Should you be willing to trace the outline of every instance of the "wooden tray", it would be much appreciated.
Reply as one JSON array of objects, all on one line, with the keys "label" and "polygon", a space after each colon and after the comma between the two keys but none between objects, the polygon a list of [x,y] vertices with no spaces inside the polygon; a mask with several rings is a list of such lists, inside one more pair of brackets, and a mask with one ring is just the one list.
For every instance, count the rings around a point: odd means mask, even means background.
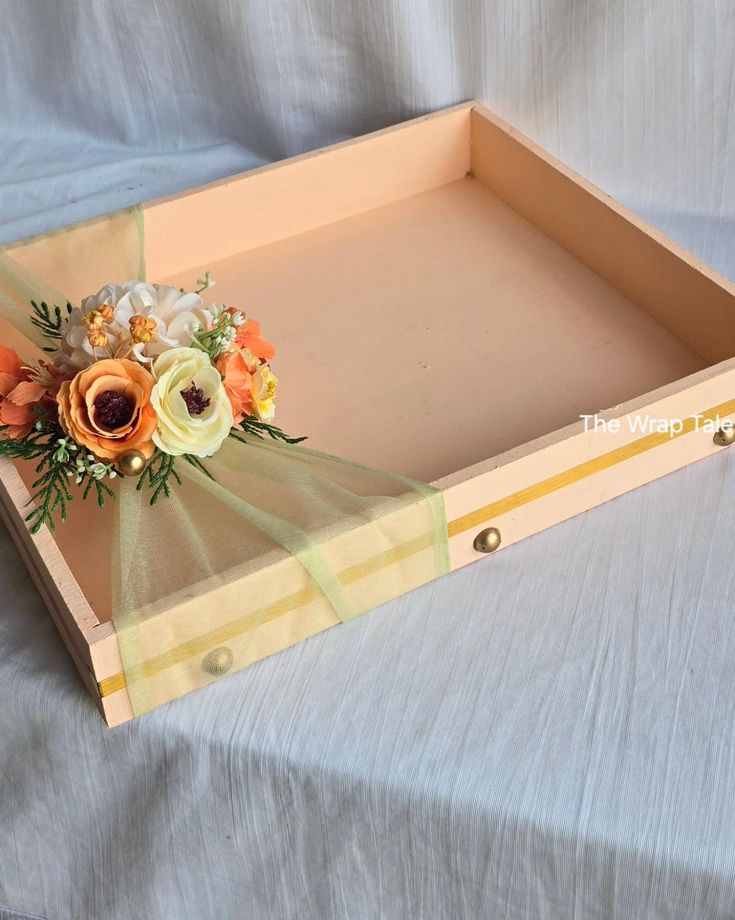
[{"label": "wooden tray", "polygon": [[[309,433],[312,447],[437,484],[445,494],[453,569],[478,559],[495,544],[481,532],[495,527],[503,547],[722,448],[712,430],[735,413],[735,288],[474,102],[145,206],[145,254],[149,279],[189,288],[209,268],[217,281],[217,299],[239,305],[261,319],[278,348],[276,369],[282,383],[279,421],[286,430]],[[94,698],[111,726],[132,717],[114,629],[109,619],[109,584],[86,565],[91,527],[96,547],[109,554],[110,525],[96,510],[81,509],[55,539],[46,530],[31,538],[21,520],[29,494],[23,476],[7,462],[0,466],[1,513]],[[292,612],[259,643],[260,658],[331,625]],[[611,426],[592,431],[579,416],[598,412]],[[12,250],[15,257],[32,265],[33,240]],[[682,420],[682,430],[656,431],[653,420]]]}]

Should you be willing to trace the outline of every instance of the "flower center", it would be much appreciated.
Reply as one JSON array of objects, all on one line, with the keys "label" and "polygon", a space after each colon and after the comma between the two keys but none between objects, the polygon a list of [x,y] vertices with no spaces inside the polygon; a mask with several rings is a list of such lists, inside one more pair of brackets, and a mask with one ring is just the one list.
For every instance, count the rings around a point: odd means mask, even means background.
[{"label": "flower center", "polygon": [[132,340],[138,344],[146,344],[152,341],[156,337],[157,329],[155,320],[138,315],[134,315],[129,321],[130,332]]},{"label": "flower center", "polygon": [[99,394],[94,401],[95,413],[95,420],[99,426],[111,431],[127,425],[132,419],[135,409],[135,403],[130,397],[120,392],[109,390]]},{"label": "flower center", "polygon": [[185,402],[190,415],[195,416],[201,415],[210,405],[211,399],[205,395],[204,391],[193,383],[187,389],[180,391]]}]

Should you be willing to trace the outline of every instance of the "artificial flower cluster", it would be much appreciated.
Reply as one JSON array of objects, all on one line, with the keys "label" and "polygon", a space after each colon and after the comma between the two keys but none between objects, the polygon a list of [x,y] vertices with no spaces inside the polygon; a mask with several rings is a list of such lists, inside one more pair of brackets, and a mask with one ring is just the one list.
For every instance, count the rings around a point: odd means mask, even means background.
[{"label": "artificial flower cluster", "polygon": [[134,281],[106,285],[75,308],[33,303],[32,323],[49,339],[48,360],[25,365],[14,350],[0,345],[0,454],[16,459],[38,460],[34,509],[29,516],[32,531],[46,524],[52,527],[56,512],[65,520],[71,484],[83,487],[83,498],[95,493],[100,505],[115,494],[108,481],[120,475],[138,475],[138,487],[151,486],[151,503],[170,492],[170,480],[181,482],[174,463],[180,459],[211,476],[203,461],[216,453],[230,435],[243,440],[242,434],[263,435],[296,443],[273,425],[277,380],[269,365],[275,350],[261,335],[260,325],[235,308],[203,302],[202,292],[214,285],[208,271],[195,292],[187,292],[165,285]]}]

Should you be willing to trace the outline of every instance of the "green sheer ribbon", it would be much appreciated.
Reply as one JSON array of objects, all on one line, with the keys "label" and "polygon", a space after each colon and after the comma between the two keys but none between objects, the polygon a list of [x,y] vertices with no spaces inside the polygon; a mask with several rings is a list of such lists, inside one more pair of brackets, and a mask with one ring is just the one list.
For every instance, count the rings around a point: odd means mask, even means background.
[{"label": "green sheer ribbon", "polygon": [[[248,438],[246,445],[230,439],[214,457],[205,460],[213,480],[183,461],[176,464],[183,483],[151,508],[147,491],[137,492],[135,480],[125,479],[118,485],[110,568],[112,618],[118,636],[127,691],[136,716],[332,625],[349,620],[450,570],[443,495],[431,486],[302,447]],[[142,275],[142,225],[140,211],[128,211],[34,241],[32,245],[0,254],[0,315],[39,346],[28,320],[28,296],[59,302],[58,293],[40,281],[41,274],[76,300],[109,282]],[[86,266],[81,279],[74,271],[78,264]],[[111,264],[111,245],[119,265]]]}]

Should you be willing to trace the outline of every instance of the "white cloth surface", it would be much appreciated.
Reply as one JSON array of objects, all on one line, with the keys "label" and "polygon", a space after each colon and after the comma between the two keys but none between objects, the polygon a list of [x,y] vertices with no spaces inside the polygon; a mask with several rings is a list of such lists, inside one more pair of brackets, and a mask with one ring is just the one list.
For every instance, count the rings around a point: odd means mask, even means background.
[{"label": "white cloth surface", "polygon": [[633,918],[731,918],[735,912],[735,570],[732,564],[732,509],[735,503],[735,453],[727,451],[558,526],[356,620],[321,635],[111,732],[104,728],[5,532],[0,530],[0,689],[0,902],[50,918],[350,918],[520,918],[626,920]]},{"label": "white cloth surface", "polygon": [[353,136],[476,96],[571,166],[671,234],[721,271],[735,273],[735,16],[731,0],[370,0],[125,0],[0,0],[0,111],[4,125],[0,142],[0,242],[5,242]]},{"label": "white cloth surface", "polygon": [[[110,733],[94,710],[7,535],[0,526],[0,906],[51,918],[366,918],[723,918],[735,915],[735,691],[732,550],[735,454],[727,452],[604,506]],[[0,0],[0,238],[6,241],[169,192],[475,96],[720,269],[735,277],[735,22],[731,0],[546,0],[138,0]]]}]

